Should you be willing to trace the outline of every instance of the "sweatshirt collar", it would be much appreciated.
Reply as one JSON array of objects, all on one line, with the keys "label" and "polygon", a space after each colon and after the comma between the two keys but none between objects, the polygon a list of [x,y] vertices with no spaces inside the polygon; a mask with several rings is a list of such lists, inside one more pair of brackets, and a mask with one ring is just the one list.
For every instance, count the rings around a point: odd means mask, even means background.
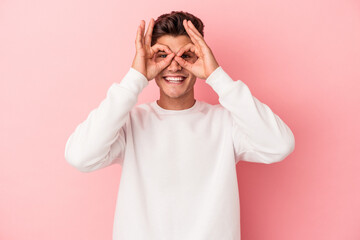
[{"label": "sweatshirt collar", "polygon": [[197,109],[200,103],[198,99],[197,101],[195,98],[195,102],[194,105],[189,108],[181,110],[171,110],[165,109],[159,106],[156,100],[152,102],[152,106],[156,109],[157,112],[165,114],[180,114],[185,113],[192,112]]}]

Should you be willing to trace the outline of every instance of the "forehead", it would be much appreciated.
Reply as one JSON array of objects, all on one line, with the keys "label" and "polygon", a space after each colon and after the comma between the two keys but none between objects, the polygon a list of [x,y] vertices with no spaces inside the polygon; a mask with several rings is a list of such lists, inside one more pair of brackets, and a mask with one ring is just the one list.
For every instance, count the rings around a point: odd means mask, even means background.
[{"label": "forehead", "polygon": [[171,51],[176,52],[182,47],[187,44],[192,42],[190,38],[187,36],[183,35],[174,37],[169,35],[164,35],[157,39],[157,43],[159,43],[165,45],[169,47]]}]

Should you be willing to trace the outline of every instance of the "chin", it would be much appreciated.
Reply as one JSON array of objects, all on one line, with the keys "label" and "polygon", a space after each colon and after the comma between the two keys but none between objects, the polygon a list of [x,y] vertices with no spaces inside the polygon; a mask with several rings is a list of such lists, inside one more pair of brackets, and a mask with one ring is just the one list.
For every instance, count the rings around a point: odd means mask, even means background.
[{"label": "chin", "polygon": [[165,96],[166,96],[173,99],[177,99],[182,97],[183,95],[184,97],[184,93],[176,94],[172,94],[165,91],[163,91]]}]

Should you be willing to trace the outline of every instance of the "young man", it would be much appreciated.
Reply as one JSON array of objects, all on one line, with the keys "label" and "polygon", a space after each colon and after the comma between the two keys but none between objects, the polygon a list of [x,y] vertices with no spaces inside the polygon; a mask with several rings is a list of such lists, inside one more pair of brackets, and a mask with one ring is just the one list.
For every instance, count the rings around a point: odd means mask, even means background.
[{"label": "young man", "polygon": [[[132,66],[120,83],[114,83],[107,92],[107,96],[73,132],[66,143],[65,158],[73,166],[83,172],[91,172],[115,164],[122,165],[122,170],[113,228],[113,240],[240,240],[240,211],[236,165],[240,160],[268,164],[281,161],[294,150],[295,142],[293,134],[287,125],[267,106],[254,97],[245,83],[240,80],[234,81],[219,65],[203,37],[203,22],[188,12],[174,12],[162,15],[155,21],[151,19],[144,38],[145,23],[143,19],[138,29],[135,43],[136,53]],[[220,104],[214,105],[194,99],[194,85],[197,77],[202,79],[213,88],[218,95]],[[139,93],[154,79],[160,90],[160,99],[152,102],[136,105]]]}]

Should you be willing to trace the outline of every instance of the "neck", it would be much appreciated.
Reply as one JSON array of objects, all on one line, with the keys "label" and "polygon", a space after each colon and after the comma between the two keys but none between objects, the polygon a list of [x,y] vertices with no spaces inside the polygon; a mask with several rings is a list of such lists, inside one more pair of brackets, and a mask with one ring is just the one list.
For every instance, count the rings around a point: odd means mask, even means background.
[{"label": "neck", "polygon": [[196,100],[195,101],[194,96],[193,94],[189,94],[188,96],[181,98],[171,98],[160,94],[160,98],[161,99],[157,100],[158,105],[163,108],[169,110],[182,110],[190,108],[194,105]]}]

